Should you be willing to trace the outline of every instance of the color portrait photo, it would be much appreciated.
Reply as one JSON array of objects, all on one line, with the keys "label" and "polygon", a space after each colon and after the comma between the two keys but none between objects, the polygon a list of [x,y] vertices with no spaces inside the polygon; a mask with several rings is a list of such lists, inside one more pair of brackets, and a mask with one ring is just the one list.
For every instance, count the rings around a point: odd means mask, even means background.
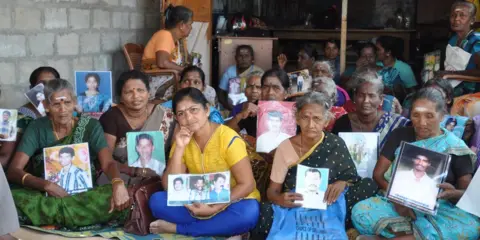
[{"label": "color portrait photo", "polygon": [[43,100],[45,100],[44,90],[44,86],[42,83],[37,85],[25,93],[26,98],[30,101],[29,102],[33,104],[38,111],[42,116],[45,116],[45,108],[43,104]]},{"label": "color portrait photo", "polygon": [[110,71],[75,71],[75,83],[77,98],[77,105],[78,111],[86,113],[97,112],[103,112],[107,111],[110,107],[112,103],[112,76]]},{"label": "color portrait photo", "polygon": [[82,143],[78,144],[66,145],[46,148],[44,150],[45,179],[58,185],[64,189],[68,194],[73,195],[79,193],[84,192],[93,187],[90,158],[88,143]]},{"label": "color portrait photo", "polygon": [[131,167],[144,168],[148,168],[156,172],[160,177],[164,171],[166,166],[164,144],[164,140],[163,133],[159,131],[149,131],[147,132],[128,132],[126,136],[127,136],[128,165]]},{"label": "color portrait photo", "polygon": [[16,140],[17,132],[17,110],[9,109],[0,109],[0,115],[1,119],[0,128],[0,141],[14,141]]},{"label": "color portrait photo", "polygon": [[328,186],[328,181],[329,169],[325,168],[315,168],[302,165],[298,165],[297,168],[296,189],[295,192],[302,194],[303,201],[295,201],[295,203],[301,203],[303,208],[314,209],[320,209],[324,210],[327,208],[327,204],[324,200],[324,196]]}]

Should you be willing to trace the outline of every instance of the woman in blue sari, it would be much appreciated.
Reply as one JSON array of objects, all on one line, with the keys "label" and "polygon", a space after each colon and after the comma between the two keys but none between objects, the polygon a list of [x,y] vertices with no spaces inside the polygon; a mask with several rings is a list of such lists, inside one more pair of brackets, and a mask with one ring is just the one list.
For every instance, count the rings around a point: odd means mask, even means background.
[{"label": "woman in blue sari", "polygon": [[[180,78],[180,89],[191,87],[199,89],[200,91],[204,92],[206,86],[205,81],[205,74],[201,68],[194,66],[189,66],[184,69],[181,73]],[[224,124],[224,120],[221,114],[214,106],[210,106],[210,113],[209,120],[215,123],[220,124]],[[172,100],[162,103],[162,106],[167,108],[172,109]]]},{"label": "woman in blue sari", "polygon": [[[389,201],[381,195],[359,202],[352,210],[352,220],[355,227],[361,234],[381,236],[387,238],[394,238],[402,235],[402,239],[470,239],[475,240],[479,238],[480,219],[456,207],[455,203],[459,200],[458,194],[451,194],[451,189],[443,184],[438,186],[444,190],[439,196],[437,212],[435,216],[422,213],[412,209]],[[392,163],[398,157],[399,147],[402,141],[408,142],[417,146],[440,152],[451,154],[451,160],[446,179],[446,183],[450,184],[461,190],[466,189],[470,183],[474,170],[475,154],[468,148],[464,142],[449,131],[439,126],[445,114],[445,100],[439,90],[428,88],[419,90],[414,97],[411,116],[413,127],[399,128],[392,132],[383,150],[374,170],[374,179],[383,191],[387,190],[391,176]],[[371,239],[378,239],[376,236]]]}]

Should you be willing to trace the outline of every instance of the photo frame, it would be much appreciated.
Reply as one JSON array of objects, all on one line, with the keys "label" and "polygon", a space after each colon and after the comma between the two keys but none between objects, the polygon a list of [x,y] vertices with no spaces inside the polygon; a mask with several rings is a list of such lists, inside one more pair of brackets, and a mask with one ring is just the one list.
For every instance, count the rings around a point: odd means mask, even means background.
[{"label": "photo frame", "polygon": [[40,83],[26,92],[25,96],[29,101],[37,110],[42,116],[46,116],[45,108],[43,104],[43,100],[45,100],[44,89],[44,84]]}]

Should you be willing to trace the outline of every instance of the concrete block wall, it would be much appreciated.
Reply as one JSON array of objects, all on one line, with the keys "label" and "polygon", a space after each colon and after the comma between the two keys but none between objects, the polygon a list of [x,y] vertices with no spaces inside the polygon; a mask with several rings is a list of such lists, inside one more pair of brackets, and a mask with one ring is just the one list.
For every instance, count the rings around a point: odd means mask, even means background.
[{"label": "concrete block wall", "polygon": [[28,89],[30,73],[36,68],[45,65],[51,66],[57,69],[62,77],[74,83],[74,70],[112,70],[114,83],[120,72],[128,69],[121,47],[124,43],[131,42],[146,44],[153,33],[160,29],[161,25],[160,0],[1,0],[0,11],[0,108],[16,108],[27,102],[23,94]]}]

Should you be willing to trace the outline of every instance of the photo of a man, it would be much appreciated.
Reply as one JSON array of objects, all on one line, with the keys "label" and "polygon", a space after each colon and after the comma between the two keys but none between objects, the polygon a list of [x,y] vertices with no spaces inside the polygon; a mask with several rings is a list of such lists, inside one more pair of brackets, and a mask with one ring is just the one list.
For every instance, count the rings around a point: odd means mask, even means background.
[{"label": "photo of a man", "polygon": [[185,201],[189,198],[188,193],[184,185],[184,181],[182,177],[176,177],[173,181],[173,192],[172,190],[170,195],[169,193],[169,201]]},{"label": "photo of a man", "polygon": [[400,158],[399,166],[395,173],[389,193],[389,195],[396,199],[409,201],[422,208],[431,210],[435,209],[439,188],[436,186],[441,182],[437,182],[433,176],[429,176],[428,171],[435,172],[432,166],[432,157],[422,152],[416,152],[412,153],[412,150],[408,150],[414,157],[412,158],[406,157]]},{"label": "photo of a man", "polygon": [[191,201],[195,202],[196,201],[200,201],[209,199],[209,195],[208,191],[205,187],[205,179],[201,176],[191,176],[190,179],[190,188],[188,200]]},{"label": "photo of a man", "polygon": [[219,173],[214,175],[214,177],[213,184],[214,188],[210,193],[210,200],[215,201],[220,201],[218,202],[225,201],[229,201],[230,197],[230,191],[224,188],[227,178],[222,174]]},{"label": "photo of a man", "polygon": [[257,152],[269,153],[274,149],[280,145],[280,143],[292,136],[282,132],[282,126],[283,116],[281,112],[272,110],[267,113],[267,118],[266,125],[268,130],[258,137],[257,142]]},{"label": "photo of a man", "polygon": [[161,161],[153,157],[153,152],[155,151],[154,138],[150,134],[146,133],[141,133],[135,137],[135,150],[138,154],[138,158],[129,166],[134,167],[145,168],[149,168],[156,172],[160,177],[163,173],[165,168],[165,164]]},{"label": "photo of a man", "polygon": [[[1,114],[0,131],[0,141],[15,141],[16,138],[16,111],[15,114],[12,114],[12,111],[8,110],[4,110]],[[12,115],[15,115],[13,118],[12,119]]]},{"label": "photo of a man", "polygon": [[75,166],[72,162],[76,153],[72,147],[62,147],[59,152],[59,161],[62,167],[58,174],[58,185],[65,189],[66,192],[70,194],[84,191],[93,186],[89,186],[91,181],[89,181],[87,173],[83,170]]},{"label": "photo of a man", "polygon": [[[305,172],[303,176],[304,177],[303,182],[303,186],[300,185],[296,192],[302,194],[303,201],[295,201],[301,204],[303,208],[320,209],[326,209],[326,204],[324,201],[324,196],[325,192],[321,191],[322,179],[322,175],[319,169],[313,168],[308,168]],[[297,175],[297,178],[301,177]]]}]

